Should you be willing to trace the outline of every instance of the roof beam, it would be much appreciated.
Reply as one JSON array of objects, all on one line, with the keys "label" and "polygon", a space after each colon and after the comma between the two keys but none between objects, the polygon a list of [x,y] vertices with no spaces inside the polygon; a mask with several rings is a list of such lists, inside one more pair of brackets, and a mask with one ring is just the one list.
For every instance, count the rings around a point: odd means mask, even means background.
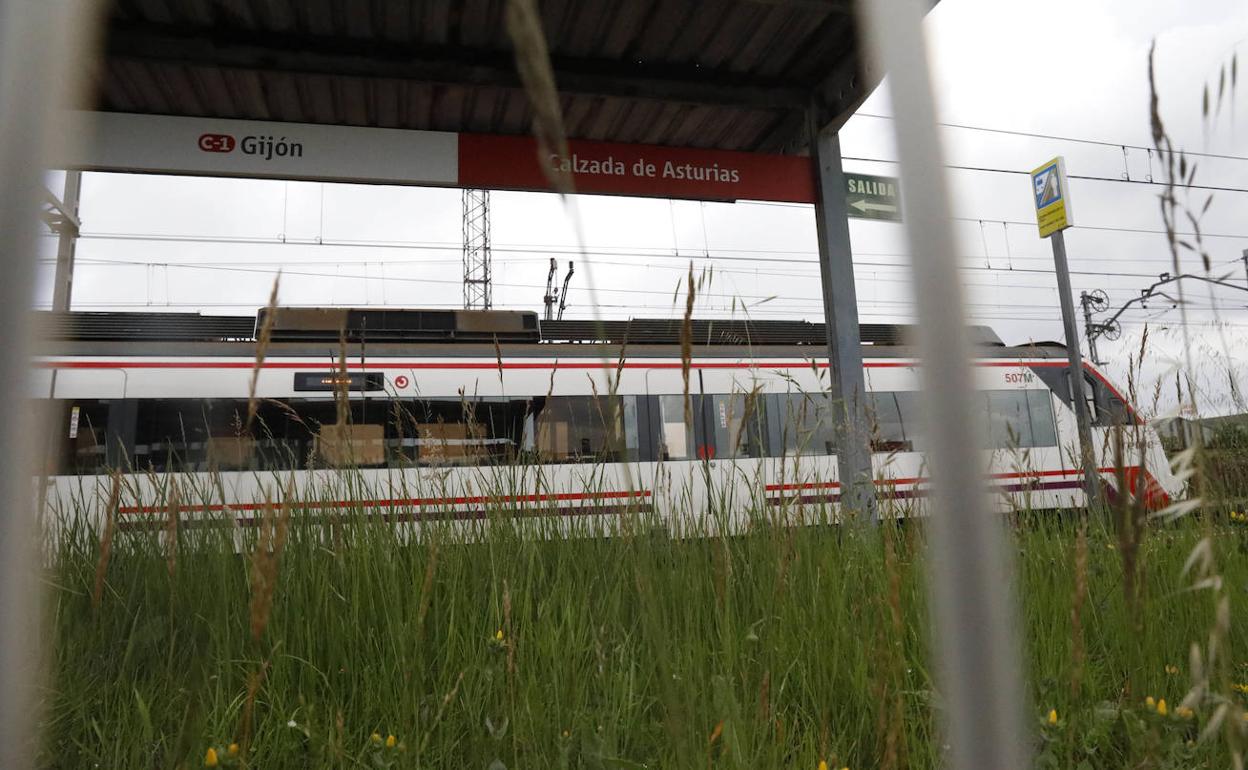
[{"label": "roof beam", "polygon": [[[510,51],[449,49],[436,50],[392,43],[254,33],[242,30],[223,30],[112,22],[105,50],[111,59],[153,63],[212,66],[231,69],[410,80],[428,83],[474,87],[522,88]],[[800,109],[809,102],[809,92],[803,87],[688,66],[659,65],[551,57],[560,92],[571,94],[763,109]]]},{"label": "roof beam", "polygon": [[849,14],[854,13],[854,5],[852,0],[741,0],[745,2],[760,5],[767,5],[793,7],[797,7]]}]

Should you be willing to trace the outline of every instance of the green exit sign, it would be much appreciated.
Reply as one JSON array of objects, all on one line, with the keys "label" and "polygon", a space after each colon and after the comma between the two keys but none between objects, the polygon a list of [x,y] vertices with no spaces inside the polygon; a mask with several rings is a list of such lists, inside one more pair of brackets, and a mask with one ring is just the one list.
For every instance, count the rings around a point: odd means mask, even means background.
[{"label": "green exit sign", "polygon": [[901,222],[902,221],[898,178],[849,173],[845,173],[846,187],[847,213],[850,217]]}]

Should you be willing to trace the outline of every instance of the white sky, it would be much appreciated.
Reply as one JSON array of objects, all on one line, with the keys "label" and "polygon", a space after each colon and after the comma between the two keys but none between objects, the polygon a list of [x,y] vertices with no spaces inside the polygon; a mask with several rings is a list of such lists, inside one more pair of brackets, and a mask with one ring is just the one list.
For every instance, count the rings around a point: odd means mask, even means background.
[{"label": "white sky", "polygon": [[[282,268],[282,303],[456,307],[461,303],[461,209],[458,190],[104,174],[86,175],[73,309],[172,310],[248,314],[266,302],[275,270]],[[1201,122],[1201,90],[1235,54],[1248,55],[1248,5],[1240,0],[943,0],[928,19],[935,79],[943,119],[950,123],[1059,135],[1119,144],[1151,145],[1146,52],[1155,39],[1162,115],[1178,146],[1201,152],[1248,156],[1248,132],[1239,113],[1248,106],[1243,82],[1215,122]],[[584,196],[576,199],[590,259],[580,259],[566,210],[552,194],[494,192],[491,203],[496,307],[540,310],[549,256],[577,260],[568,317],[679,316],[684,306],[673,294],[689,261],[716,269],[710,291],[699,303],[699,315],[724,317],[744,310],[752,317],[821,320],[813,215],[809,207],[751,203],[728,204]],[[1062,338],[1050,247],[1036,235],[1027,176],[954,170],[948,174],[972,322],[990,325],[1009,343]],[[1103,288],[1117,307],[1172,267],[1163,235],[1100,228],[1162,229],[1155,185],[1076,180],[1070,183],[1078,227],[1066,233],[1075,291]],[[949,164],[1025,171],[1060,153],[1070,174],[1144,180],[1159,169],[1146,151],[942,128]],[[1230,402],[1226,368],[1242,382],[1248,351],[1248,293],[1186,284],[1196,372],[1209,388],[1202,412],[1244,411]],[[862,322],[906,322],[913,318],[906,240],[901,225],[851,220]],[[1127,312],[1120,343],[1101,342],[1101,355],[1120,379],[1148,321],[1152,342],[1140,390],[1148,391],[1183,348],[1180,312],[1152,302],[1147,310]],[[1218,275],[1245,286],[1241,252],[1248,247],[1248,192],[1219,191],[1200,223]],[[842,131],[842,148],[846,158],[892,159],[891,124],[885,90],[872,97]],[[1201,158],[1196,184],[1248,189],[1248,160]],[[892,164],[846,160],[846,170],[893,175]],[[47,306],[51,265],[45,263],[38,305]],[[1188,256],[1182,269],[1199,272],[1199,261]],[[1169,385],[1161,402],[1173,401]]]}]

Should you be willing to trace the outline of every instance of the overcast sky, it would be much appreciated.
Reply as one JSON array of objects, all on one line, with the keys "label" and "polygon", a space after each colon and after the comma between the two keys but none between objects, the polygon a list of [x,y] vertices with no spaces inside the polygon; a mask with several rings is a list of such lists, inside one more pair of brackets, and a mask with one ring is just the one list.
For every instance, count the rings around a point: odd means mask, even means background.
[{"label": "overcast sky", "polygon": [[[1066,233],[1075,290],[1104,289],[1116,307],[1172,269],[1158,206],[1158,159],[1125,145],[1151,146],[1146,53],[1155,39],[1162,115],[1178,146],[1197,152],[1248,157],[1248,135],[1241,114],[1248,106],[1244,83],[1215,121],[1202,121],[1201,90],[1235,54],[1248,54],[1248,4],[1240,0],[1052,0],[1046,3],[994,0],[943,0],[929,18],[933,70],[942,117],[946,123],[1103,141],[1106,145],[1043,139],[952,127],[940,129],[950,165],[1025,171],[1060,153],[1071,175],[1106,177],[1114,181],[1072,180],[1071,191],[1078,227]],[[101,174],[89,174],[84,182],[74,308],[194,311],[249,314],[265,303],[275,270],[282,267],[281,300],[286,304],[454,307],[461,302],[461,207],[459,190]],[[577,261],[567,316],[612,318],[679,315],[684,305],[672,296],[691,259],[697,270],[714,265],[714,279],[697,312],[704,317],[746,313],[755,318],[821,319],[813,214],[808,206],[750,203],[727,204],[583,196],[575,201],[586,235],[589,265],[579,255],[566,210],[552,194],[494,192],[492,203],[495,307],[540,310],[550,255]],[[1037,236],[1026,175],[952,169],[949,176],[972,321],[990,325],[1010,344],[1062,338],[1050,247]],[[1187,284],[1189,331],[1210,412],[1243,411],[1230,402],[1225,371],[1229,365],[1242,382],[1248,357],[1248,293]],[[862,322],[910,322],[915,288],[908,282],[909,251],[900,225],[851,220]],[[1181,313],[1163,301],[1126,313],[1120,342],[1101,341],[1101,355],[1120,379],[1147,321],[1154,344],[1141,383],[1148,390],[1182,351]],[[846,124],[841,138],[847,171],[894,174],[890,100],[883,88]],[[1221,190],[1200,223],[1218,275],[1246,286],[1241,252],[1248,247],[1248,192]],[[1223,188],[1248,188],[1248,160],[1203,157],[1195,183]],[[51,267],[45,263],[39,303],[48,302]],[[1187,255],[1182,269],[1202,272],[1198,261]],[[1162,404],[1174,399],[1167,383]],[[1199,204],[1208,191],[1193,190]]]}]

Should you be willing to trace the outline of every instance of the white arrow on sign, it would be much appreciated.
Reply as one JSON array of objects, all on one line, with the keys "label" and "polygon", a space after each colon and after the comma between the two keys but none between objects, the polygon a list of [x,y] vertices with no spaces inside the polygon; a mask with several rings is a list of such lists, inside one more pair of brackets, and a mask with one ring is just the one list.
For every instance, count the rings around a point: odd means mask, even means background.
[{"label": "white arrow on sign", "polygon": [[871,203],[864,200],[856,200],[848,205],[863,212],[872,211],[897,212],[896,205]]}]

